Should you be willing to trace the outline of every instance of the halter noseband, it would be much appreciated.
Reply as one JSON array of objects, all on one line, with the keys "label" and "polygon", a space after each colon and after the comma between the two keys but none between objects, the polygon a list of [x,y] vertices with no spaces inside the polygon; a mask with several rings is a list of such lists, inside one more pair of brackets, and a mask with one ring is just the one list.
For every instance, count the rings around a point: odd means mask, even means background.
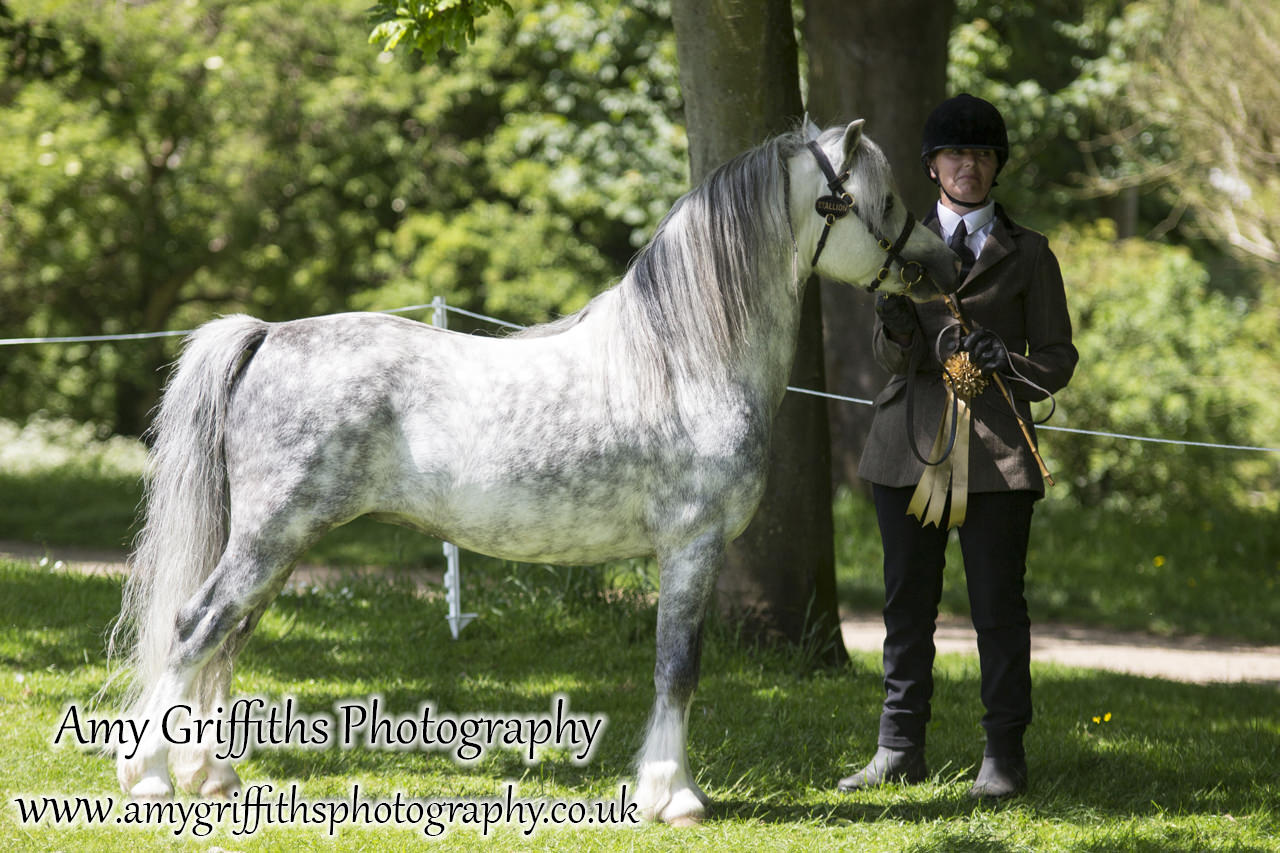
[{"label": "halter noseband", "polygon": [[[832,194],[819,197],[815,202],[815,211],[826,220],[810,266],[815,267],[824,248],[832,225],[852,211],[877,241],[881,249],[886,253],[886,257],[873,282],[865,287],[869,292],[874,291],[889,276],[891,266],[895,261],[898,265],[901,280],[908,288],[919,283],[926,275],[924,267],[917,261],[904,259],[901,254],[915,224],[915,219],[910,213],[906,216],[903,228],[896,240],[891,241],[880,233],[863,217],[854,199],[843,184],[850,178],[848,171],[838,176],[825,154],[815,141],[809,141],[807,145],[827,179],[827,184]],[[914,268],[914,277],[908,278],[908,267]],[[893,197],[889,195],[889,205],[891,209]]]}]

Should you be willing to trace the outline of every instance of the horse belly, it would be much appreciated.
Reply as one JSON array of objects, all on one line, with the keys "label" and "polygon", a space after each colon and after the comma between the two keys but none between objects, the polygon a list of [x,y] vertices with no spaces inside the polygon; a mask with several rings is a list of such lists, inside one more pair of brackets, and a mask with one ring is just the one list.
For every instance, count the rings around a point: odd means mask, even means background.
[{"label": "horse belly", "polygon": [[653,547],[638,525],[618,524],[618,518],[597,510],[574,512],[577,508],[561,504],[548,507],[520,507],[508,497],[496,514],[494,502],[485,502],[481,507],[460,502],[458,520],[448,526],[441,535],[463,548],[503,559],[525,562],[582,565],[650,554]]},{"label": "horse belly", "polygon": [[449,485],[432,508],[437,534],[469,550],[515,561],[584,564],[651,553],[652,547],[644,522],[646,508],[641,477],[635,471],[566,453],[556,457],[528,450],[510,459],[495,451],[470,462],[456,459]]}]

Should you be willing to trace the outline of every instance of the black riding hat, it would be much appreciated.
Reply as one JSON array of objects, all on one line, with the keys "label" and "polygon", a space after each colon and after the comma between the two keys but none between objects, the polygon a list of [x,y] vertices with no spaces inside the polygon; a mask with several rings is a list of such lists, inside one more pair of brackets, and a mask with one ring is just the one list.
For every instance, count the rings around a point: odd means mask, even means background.
[{"label": "black riding hat", "polygon": [[944,101],[931,112],[925,123],[922,137],[921,158],[925,171],[929,175],[929,161],[937,151],[949,148],[988,149],[995,151],[998,163],[997,175],[1009,157],[1009,147],[1006,126],[998,109],[989,102],[966,93],[962,93]]}]

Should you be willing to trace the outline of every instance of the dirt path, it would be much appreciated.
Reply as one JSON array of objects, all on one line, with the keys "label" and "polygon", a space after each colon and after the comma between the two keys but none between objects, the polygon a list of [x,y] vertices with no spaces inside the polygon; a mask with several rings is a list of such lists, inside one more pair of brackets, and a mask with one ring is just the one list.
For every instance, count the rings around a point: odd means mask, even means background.
[{"label": "dirt path", "polygon": [[[1280,646],[1260,646],[1202,637],[1167,638],[1149,634],[1054,624],[1033,625],[1032,660],[1195,683],[1260,683],[1280,686]],[[100,574],[122,574],[125,570],[121,552],[69,547],[50,548],[0,540],[0,556],[50,566],[53,570]],[[844,640],[849,649],[876,651],[882,647],[884,632],[879,614],[846,614],[842,624]],[[968,620],[944,616],[939,622],[935,640],[939,653],[976,654],[976,640]],[[299,565],[290,581],[294,585],[333,584],[351,576],[351,570]],[[421,587],[437,587],[443,582],[439,572],[415,573],[416,580]]]},{"label": "dirt path", "polygon": [[[1032,624],[1032,660],[1193,683],[1264,683],[1280,687],[1280,646],[1261,646],[1203,637],[1168,638],[1150,634],[1056,624]],[[845,643],[850,649],[877,650],[881,648],[885,635],[879,613],[847,615],[842,624]],[[953,617],[941,617],[934,640],[939,653],[977,654],[975,634],[969,620]]]}]

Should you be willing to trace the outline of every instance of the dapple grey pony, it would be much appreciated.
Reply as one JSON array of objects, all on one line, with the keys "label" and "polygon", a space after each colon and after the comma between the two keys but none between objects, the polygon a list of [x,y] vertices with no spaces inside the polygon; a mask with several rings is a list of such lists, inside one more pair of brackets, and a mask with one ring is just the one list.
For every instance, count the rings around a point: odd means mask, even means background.
[{"label": "dapple grey pony", "polygon": [[178,705],[190,706],[196,719],[211,719],[228,704],[233,660],[304,551],[329,530],[364,515],[409,526],[477,552],[515,561],[582,564],[653,554],[660,564],[654,703],[637,770],[636,800],[646,818],[684,824],[701,818],[707,802],[687,763],[688,712],[698,676],[701,628],[725,547],[748,524],[762,495],[773,416],[783,398],[794,353],[803,285],[812,273],[852,284],[883,278],[886,291],[901,292],[909,281],[952,282],[956,258],[893,197],[891,170],[858,121],[822,133],[807,123],[729,161],[677,202],[621,280],[572,316],[504,339],[463,335],[383,314],[349,313],[275,324],[236,315],[209,322],[190,336],[155,417],[145,516],[112,645],[116,659],[127,653],[132,683],[126,720],[151,723],[137,743],[117,750],[118,780],[135,797],[171,796],[170,766],[182,788],[208,796],[237,790],[240,778],[213,746],[171,747],[159,733],[159,718]]}]

